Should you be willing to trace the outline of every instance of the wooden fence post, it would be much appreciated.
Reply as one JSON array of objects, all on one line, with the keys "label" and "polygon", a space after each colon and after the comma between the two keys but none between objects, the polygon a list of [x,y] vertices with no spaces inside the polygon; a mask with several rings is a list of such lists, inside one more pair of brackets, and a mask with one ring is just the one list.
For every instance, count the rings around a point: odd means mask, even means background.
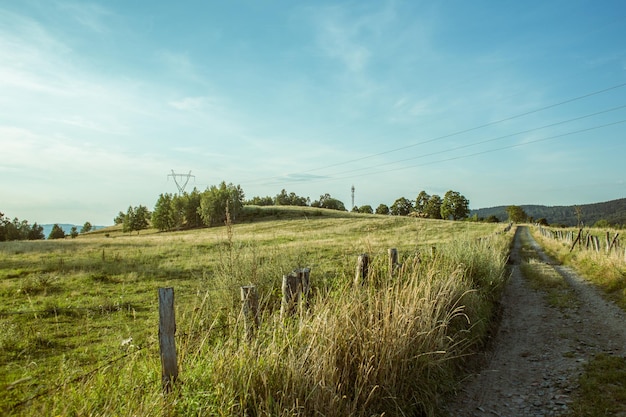
[{"label": "wooden fence post", "polygon": [[169,393],[178,376],[177,357],[175,342],[175,336],[176,328],[174,306],[174,289],[170,287],[158,289],[159,301],[159,339],[162,369],[162,385],[165,393]]},{"label": "wooden fence post", "polygon": [[310,287],[310,268],[299,268],[286,275],[283,275],[282,289],[283,297],[281,308],[281,317],[290,316],[294,314],[299,303],[304,299],[304,305],[308,308]]},{"label": "wooden fence post", "polygon": [[364,254],[359,255],[357,260],[356,273],[354,283],[356,285],[364,285],[368,282],[369,262],[369,255],[366,253],[362,253]]},{"label": "wooden fence post", "polygon": [[397,269],[401,266],[398,262],[398,252],[396,248],[390,248],[389,250],[388,248],[389,262],[389,275],[392,276],[396,269]]},{"label": "wooden fence post", "polygon": [[258,294],[255,286],[253,284],[249,286],[241,286],[241,293],[242,309],[247,339],[251,340],[259,326],[258,305]]}]

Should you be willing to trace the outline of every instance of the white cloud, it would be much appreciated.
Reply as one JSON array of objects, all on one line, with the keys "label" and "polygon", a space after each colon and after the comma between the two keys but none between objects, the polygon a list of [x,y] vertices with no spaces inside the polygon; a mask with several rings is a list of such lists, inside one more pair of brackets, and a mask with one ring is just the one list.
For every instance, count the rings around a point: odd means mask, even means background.
[{"label": "white cloud", "polygon": [[109,25],[106,20],[113,15],[111,12],[100,5],[95,3],[85,2],[58,2],[58,6],[64,13],[68,13],[71,17],[81,25],[91,31],[98,33],[104,33],[109,31]]}]

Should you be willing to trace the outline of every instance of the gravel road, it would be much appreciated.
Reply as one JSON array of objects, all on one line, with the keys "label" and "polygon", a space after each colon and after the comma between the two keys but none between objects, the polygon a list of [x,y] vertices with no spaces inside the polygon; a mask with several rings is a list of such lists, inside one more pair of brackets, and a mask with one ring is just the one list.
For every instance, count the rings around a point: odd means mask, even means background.
[{"label": "gravel road", "polygon": [[[512,273],[502,298],[502,321],[489,351],[485,353],[485,367],[466,381],[455,399],[445,406],[451,417],[494,417],[537,417],[558,416],[568,410],[571,395],[577,388],[577,380],[585,363],[601,352],[624,356],[626,352],[626,314],[613,304],[604,300],[596,289],[585,281],[569,268],[557,265],[544,253],[530,235],[528,227],[520,226],[516,231],[514,247],[511,255]],[[552,266],[567,282],[578,300],[572,307],[560,309],[548,305],[543,291],[530,289],[520,270],[520,252],[522,235],[529,240],[545,263]]]}]

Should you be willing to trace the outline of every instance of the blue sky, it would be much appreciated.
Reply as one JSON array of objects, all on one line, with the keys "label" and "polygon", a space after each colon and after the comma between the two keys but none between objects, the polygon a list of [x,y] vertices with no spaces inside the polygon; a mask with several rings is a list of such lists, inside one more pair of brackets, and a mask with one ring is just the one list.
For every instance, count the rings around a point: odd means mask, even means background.
[{"label": "blue sky", "polygon": [[414,199],[421,190],[442,196],[451,188],[469,198],[471,208],[516,204],[572,205],[626,198],[626,4],[622,1],[360,1],[346,2],[324,1],[96,1],[0,1],[0,210],[8,216],[40,223],[111,224],[116,213],[141,204],[152,209],[160,193],[177,191],[170,172],[195,174],[187,186],[202,190],[223,180],[241,185],[247,198],[278,194],[281,189],[314,199],[327,192],[351,206],[351,185],[355,186],[355,205],[391,205],[399,196]]}]

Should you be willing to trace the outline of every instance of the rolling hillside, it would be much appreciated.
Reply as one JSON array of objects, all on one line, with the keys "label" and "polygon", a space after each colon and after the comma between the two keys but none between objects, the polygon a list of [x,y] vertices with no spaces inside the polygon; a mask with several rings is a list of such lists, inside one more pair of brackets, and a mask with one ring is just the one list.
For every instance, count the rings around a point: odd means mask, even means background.
[{"label": "rolling hillside", "polygon": [[[591,204],[579,205],[581,211],[583,224],[591,226],[600,219],[604,219],[613,225],[626,225],[626,198],[614,200],[605,202]],[[527,215],[535,219],[546,218],[549,224],[556,225],[575,226],[578,221],[575,206],[554,206],[532,205],[521,205]],[[475,214],[480,218],[485,218],[494,215],[502,221],[509,219],[506,210],[507,206],[497,206],[499,207],[484,208],[471,211],[471,217]]]}]

